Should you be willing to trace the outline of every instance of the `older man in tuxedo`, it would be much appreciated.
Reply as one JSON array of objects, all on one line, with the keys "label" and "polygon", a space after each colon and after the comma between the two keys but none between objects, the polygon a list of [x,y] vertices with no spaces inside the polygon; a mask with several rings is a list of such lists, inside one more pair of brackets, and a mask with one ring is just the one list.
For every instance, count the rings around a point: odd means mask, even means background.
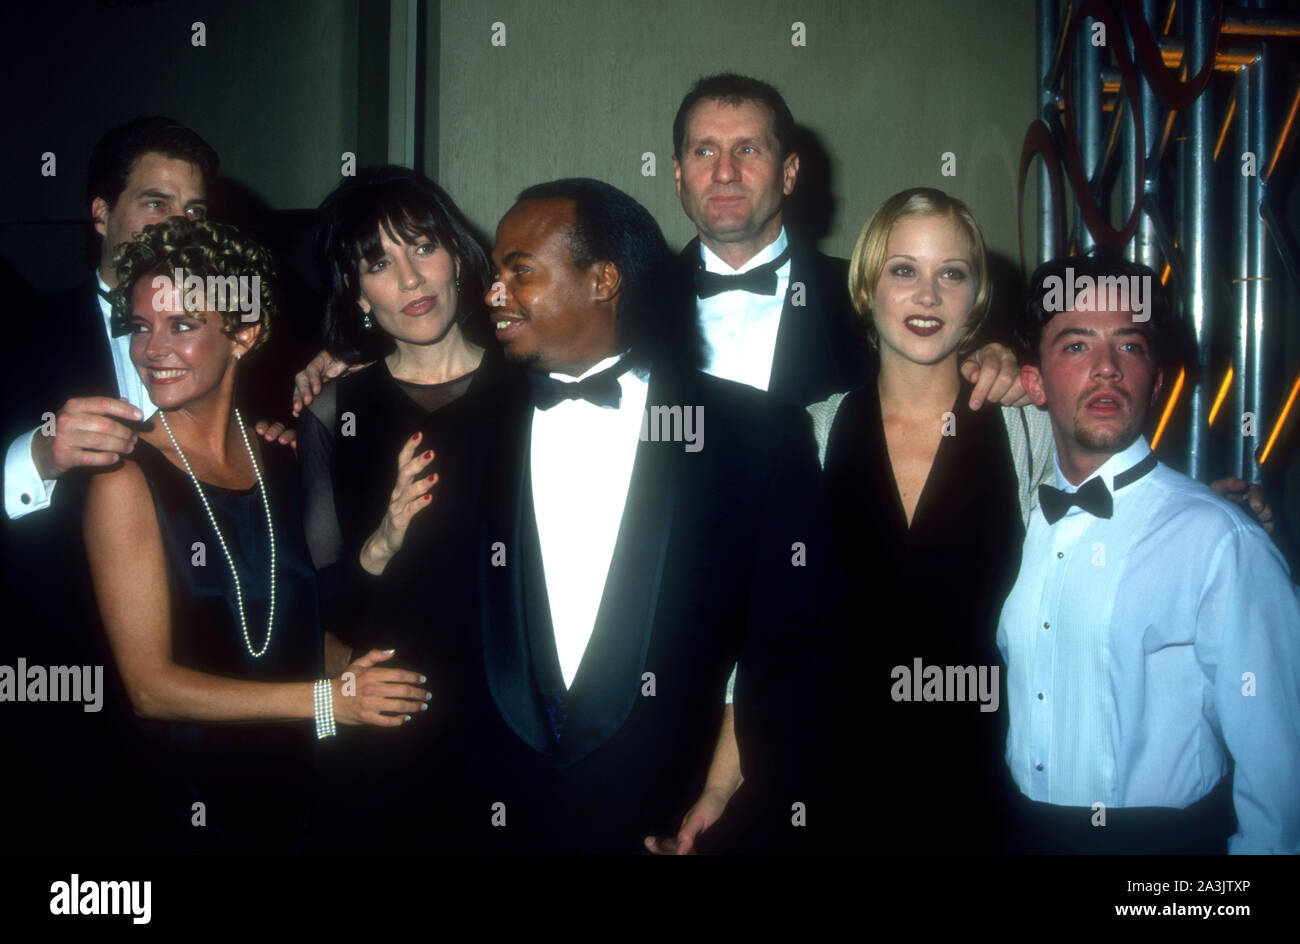
[{"label": "older man in tuxedo", "polygon": [[[847,261],[823,255],[813,246],[786,231],[784,213],[798,181],[801,160],[795,145],[796,124],[784,99],[774,87],[758,79],[727,73],[700,78],[681,101],[673,126],[674,172],[677,194],[698,235],[682,252],[683,263],[693,273],[701,322],[708,344],[706,370],[714,375],[754,386],[786,401],[804,406],[858,386],[863,380],[867,353],[857,331],[847,287]],[[1017,405],[1024,403],[1015,356],[1002,344],[989,344],[974,353],[961,368],[973,384],[972,409],[988,401]]]},{"label": "older man in tuxedo", "polygon": [[500,722],[500,737],[484,751],[484,796],[504,805],[495,825],[481,812],[485,848],[636,852],[647,834],[671,834],[705,785],[723,713],[723,686],[737,661],[736,724],[745,782],[713,836],[730,836],[741,849],[798,843],[812,739],[831,626],[825,612],[828,544],[811,432],[804,412],[697,370],[703,352],[688,293],[658,226],[641,206],[617,189],[593,180],[563,180],[526,189],[499,225],[493,259],[498,278],[489,295],[496,332],[507,359],[520,369],[491,397],[495,430],[484,459],[479,531],[474,538],[486,682]]}]

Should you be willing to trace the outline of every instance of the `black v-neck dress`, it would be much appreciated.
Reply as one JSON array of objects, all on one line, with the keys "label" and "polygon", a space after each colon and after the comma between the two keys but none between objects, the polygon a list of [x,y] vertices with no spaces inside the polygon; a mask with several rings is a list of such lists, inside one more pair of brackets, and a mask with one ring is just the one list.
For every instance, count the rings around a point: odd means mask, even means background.
[{"label": "black v-neck dress", "polygon": [[[1006,727],[1005,673],[996,648],[996,628],[1001,606],[1016,577],[1023,538],[1016,477],[1001,412],[991,405],[975,413],[968,408],[971,387],[965,383],[951,412],[955,435],[944,435],[909,528],[889,459],[876,380],[845,397],[834,420],[827,447],[825,477],[835,536],[844,572],[845,651],[837,663],[832,746],[837,818],[846,824],[846,851],[904,854],[988,853],[1001,851],[1007,781],[1002,757]],[[947,683],[949,667],[975,667],[975,691],[959,692]],[[944,686],[931,685],[929,696],[944,695],[947,700],[927,700],[923,684],[928,666],[943,667]],[[978,668],[984,667],[985,692],[997,689],[997,711],[981,711]]]}]

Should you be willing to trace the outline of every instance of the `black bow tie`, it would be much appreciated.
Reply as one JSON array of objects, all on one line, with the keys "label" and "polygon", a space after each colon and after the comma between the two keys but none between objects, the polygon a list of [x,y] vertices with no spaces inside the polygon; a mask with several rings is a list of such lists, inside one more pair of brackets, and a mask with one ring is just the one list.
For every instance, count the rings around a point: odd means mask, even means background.
[{"label": "black bow tie", "polygon": [[703,258],[694,274],[694,278],[697,298],[708,298],[729,291],[739,290],[751,293],[771,296],[776,294],[778,282],[777,272],[790,258],[790,248],[788,247],[775,259],[740,274],[728,275],[709,271],[703,267]]},{"label": "black bow tie", "polygon": [[624,358],[610,367],[592,376],[576,382],[565,382],[542,374],[530,372],[527,376],[535,407],[542,410],[548,410],[564,400],[581,399],[605,408],[618,408],[621,401],[621,388],[617,379],[629,366]]},{"label": "black bow tie", "polygon": [[[1048,524],[1052,525],[1062,518],[1072,506],[1077,506],[1096,517],[1110,519],[1113,515],[1113,496],[1099,475],[1088,480],[1076,492],[1070,493],[1045,484],[1039,486],[1040,507]],[[1114,487],[1116,491],[1139,479],[1156,467],[1157,462],[1154,453],[1149,453],[1146,457],[1130,469],[1115,476]]]}]

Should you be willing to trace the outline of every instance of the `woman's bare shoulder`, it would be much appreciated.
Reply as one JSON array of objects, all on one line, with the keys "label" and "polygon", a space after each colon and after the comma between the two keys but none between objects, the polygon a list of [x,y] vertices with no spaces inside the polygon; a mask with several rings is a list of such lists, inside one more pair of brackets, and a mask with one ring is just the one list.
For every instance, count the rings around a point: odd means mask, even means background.
[{"label": "woman's bare shoulder", "polygon": [[89,482],[85,515],[85,525],[89,536],[94,530],[110,527],[121,528],[124,524],[130,532],[144,524],[152,525],[156,530],[156,521],[150,489],[143,471],[137,461],[128,457],[113,467],[94,474]]}]

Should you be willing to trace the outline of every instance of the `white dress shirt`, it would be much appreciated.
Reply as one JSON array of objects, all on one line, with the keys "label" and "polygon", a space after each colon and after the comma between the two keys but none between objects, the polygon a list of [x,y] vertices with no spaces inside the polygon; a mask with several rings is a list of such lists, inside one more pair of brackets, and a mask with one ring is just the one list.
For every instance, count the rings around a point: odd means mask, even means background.
[{"label": "white dress shirt", "polygon": [[[778,332],[791,272],[791,261],[787,260],[777,271],[777,289],[775,295],[767,296],[739,290],[728,291],[697,301],[701,326],[709,347],[709,361],[705,370],[712,375],[753,386],[765,392],[769,386]],[[741,274],[775,259],[787,248],[789,242],[783,227],[776,239],[738,269],[734,269],[701,243],[700,247],[707,271],[729,275]]]},{"label": "white dress shirt", "polygon": [[[33,438],[40,430],[40,426],[18,437],[7,447],[4,471],[5,511],[11,520],[49,507],[57,480],[42,480],[33,459],[31,449]],[[96,278],[100,291],[99,302],[105,336],[110,346],[119,395],[136,407],[148,418],[155,410],[137,370],[131,361],[129,352],[130,334],[114,339],[110,329],[111,306],[104,294],[110,290],[96,272]],[[63,403],[51,403],[48,408],[55,412]]]},{"label": "white dress shirt", "polygon": [[[1206,795],[1227,772],[1229,754],[1235,760],[1234,803],[1240,830],[1228,841],[1231,853],[1300,853],[1300,604],[1284,560],[1262,529],[1206,487],[1161,464],[1115,493],[1112,480],[1150,453],[1142,438],[1110,459],[1096,472],[1114,496],[1114,517],[1102,520],[1075,506],[1051,526],[1038,510],[1030,518],[1019,576],[1002,612],[996,640],[1007,666],[1010,723],[1006,759],[1017,786],[1030,799],[1063,806],[1186,807]],[[1056,486],[1076,492],[1056,463]]]},{"label": "white dress shirt", "polygon": [[[531,484],[545,580],[560,667],[566,687],[571,687],[593,631],[624,510],[638,444],[649,382],[629,370],[618,377],[622,398],[618,409],[602,407],[580,399],[564,400],[548,410],[534,408],[531,443]],[[550,374],[559,381],[576,382],[611,367],[619,357],[602,360],[576,379],[562,374]]]}]

